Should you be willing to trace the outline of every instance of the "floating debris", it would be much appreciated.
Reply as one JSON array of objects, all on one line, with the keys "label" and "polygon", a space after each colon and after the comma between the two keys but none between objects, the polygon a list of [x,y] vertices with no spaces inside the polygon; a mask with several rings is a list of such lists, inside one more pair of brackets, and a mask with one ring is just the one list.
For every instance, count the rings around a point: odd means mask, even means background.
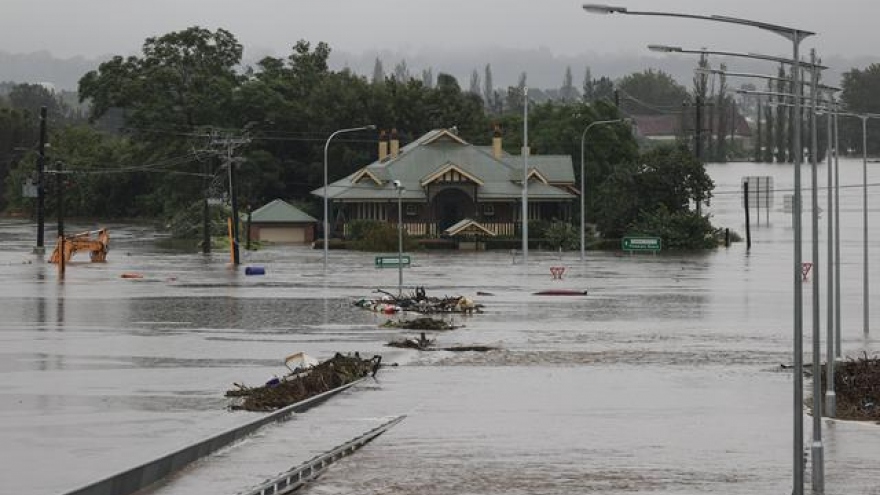
[{"label": "floating debris", "polygon": [[428,350],[433,345],[434,341],[433,339],[426,339],[425,333],[421,333],[419,338],[411,338],[389,342],[386,346],[400,348],[408,348],[420,350]]},{"label": "floating debris", "polygon": [[[843,419],[870,421],[880,421],[880,357],[869,358],[865,352],[863,356],[856,360],[851,359],[845,362],[839,363],[835,370],[835,389],[837,406],[836,417]],[[823,379],[823,388],[826,383]]]},{"label": "floating debris", "polygon": [[565,289],[550,289],[539,291],[534,293],[534,295],[557,296],[585,296],[588,294],[588,290]]},{"label": "floating debris", "polygon": [[423,314],[465,314],[482,313],[483,305],[477,303],[468,297],[460,296],[428,297],[422,286],[410,294],[399,297],[380,289],[375,291],[383,295],[377,299],[369,299],[363,298],[354,302],[354,306],[385,314],[392,314],[403,311],[417,312]]},{"label": "floating debris", "polygon": [[388,328],[395,328],[415,330],[428,330],[435,331],[452,330],[463,327],[460,325],[457,326],[444,320],[427,317],[422,317],[409,320],[402,319],[397,321],[391,320],[385,322],[380,326]]},{"label": "floating debris", "polygon": [[[263,412],[267,412],[276,410],[355,381],[370,374],[375,376],[381,364],[381,356],[377,355],[370,359],[362,359],[358,353],[348,356],[337,353],[333,358],[312,366],[293,368],[289,374],[281,378],[276,377],[269,380],[265,385],[258,387],[249,387],[234,382],[235,389],[226,391],[226,396],[241,399],[240,403],[233,404],[230,409]],[[298,362],[309,362],[305,359],[298,359],[296,354],[286,358],[286,365]]]},{"label": "floating debris", "polygon": [[456,346],[440,348],[433,348],[434,339],[428,339],[423,331],[418,338],[411,338],[389,342],[386,346],[400,348],[408,348],[423,351],[434,351],[465,352],[487,352],[500,349],[497,347],[481,345],[461,346]]},{"label": "floating debris", "polygon": [[459,346],[447,347],[439,349],[440,350],[452,352],[487,352],[496,350],[500,350],[498,347],[481,345],[472,345],[470,346]]}]

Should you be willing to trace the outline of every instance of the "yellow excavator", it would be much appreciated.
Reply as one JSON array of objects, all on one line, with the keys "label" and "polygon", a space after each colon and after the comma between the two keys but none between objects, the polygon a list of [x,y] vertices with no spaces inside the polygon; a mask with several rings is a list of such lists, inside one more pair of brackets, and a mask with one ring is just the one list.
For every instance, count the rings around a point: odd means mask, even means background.
[{"label": "yellow excavator", "polygon": [[76,252],[81,251],[88,251],[92,262],[102,262],[106,261],[106,256],[109,249],[109,235],[106,229],[101,229],[94,231],[90,231],[63,237],[63,243],[61,237],[49,259],[49,263],[58,263],[61,259],[63,245],[63,258],[65,263],[69,261]]}]

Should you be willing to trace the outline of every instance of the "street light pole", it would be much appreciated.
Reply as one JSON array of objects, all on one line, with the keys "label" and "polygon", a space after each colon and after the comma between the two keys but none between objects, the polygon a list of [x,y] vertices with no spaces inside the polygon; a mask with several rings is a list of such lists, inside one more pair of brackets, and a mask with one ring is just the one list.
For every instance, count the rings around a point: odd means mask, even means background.
[{"label": "street light pole", "polygon": [[834,234],[835,240],[835,265],[837,268],[835,271],[835,307],[836,311],[835,318],[835,363],[842,359],[841,336],[841,305],[840,262],[840,216],[839,193],[839,116],[835,111],[834,118],[834,169],[835,219],[834,218],[835,230]]},{"label": "street light pole", "polygon": [[528,160],[529,156],[528,135],[528,87],[523,87],[524,107],[523,132],[523,145],[522,149],[523,163],[522,206],[521,214],[522,216],[522,240],[523,262],[525,273],[528,274]]},{"label": "street light pole", "polygon": [[879,118],[880,114],[864,113],[839,113],[836,115],[844,115],[861,118],[862,127],[863,167],[863,331],[865,336],[869,335],[869,281],[868,268],[869,264],[868,253],[868,233],[867,172],[867,120],[870,118]]},{"label": "street light pole", "polygon": [[613,13],[639,15],[677,17],[751,26],[778,34],[791,41],[793,54],[792,61],[792,79],[795,93],[794,112],[798,117],[794,121],[793,129],[794,133],[793,143],[795,148],[794,167],[794,254],[792,279],[794,303],[793,326],[793,355],[794,361],[793,408],[793,495],[803,495],[803,385],[802,284],[801,280],[802,260],[801,201],[801,180],[800,169],[802,154],[800,132],[800,115],[802,88],[800,82],[800,44],[803,39],[816,33],[793,28],[744,19],[716,15],[706,16],[661,12],[651,12],[629,11],[624,7],[618,7],[584,3],[583,7],[587,12],[609,14]]},{"label": "street light pole", "polygon": [[[834,275],[840,268],[834,264],[834,209],[832,189],[833,178],[832,169],[833,132],[832,113],[826,112],[826,123],[827,139],[826,152],[827,174],[827,203],[828,217],[827,240],[827,325],[826,348],[826,377],[825,416],[830,417],[836,417],[836,395],[834,377],[835,372],[834,347],[834,318],[836,313],[835,300]],[[834,111],[833,93],[829,92],[829,108]]]},{"label": "street light pole", "polygon": [[[812,365],[814,370],[812,380],[813,395],[812,406],[813,439],[811,447],[812,459],[812,485],[814,493],[824,494],[824,448],[822,440],[822,427],[821,423],[822,411],[821,365],[820,296],[819,244],[818,197],[818,152],[817,91],[819,72],[813,65],[811,72],[811,153],[811,180],[812,188],[811,192],[812,208],[811,216],[813,273],[812,294]],[[811,49],[811,61],[814,65],[816,59],[816,51]]]},{"label": "street light pole", "polygon": [[403,271],[403,261],[402,257],[403,249],[403,235],[402,212],[402,193],[405,189],[399,181],[395,181],[394,183],[397,190],[398,200],[398,264],[398,297],[402,297]]},{"label": "street light pole", "polygon": [[594,126],[628,121],[628,119],[614,119],[610,120],[595,121],[589,124],[583,131],[581,139],[580,187],[581,191],[580,206],[580,260],[582,263],[585,259],[585,201],[586,193],[585,170],[585,139],[588,131]]},{"label": "street light pole", "polygon": [[[802,209],[801,168],[803,148],[801,142],[801,108],[803,97],[803,84],[800,78],[801,66],[799,48],[802,32],[794,31],[788,36],[793,42],[793,55],[792,59],[756,54],[747,54],[735,52],[700,50],[686,50],[681,48],[662,45],[649,45],[650,50],[665,52],[711,54],[758,59],[790,64],[792,68],[793,104],[795,117],[793,121],[794,174],[793,222],[794,242],[793,291],[794,295],[793,370],[794,374],[793,397],[793,472],[794,494],[802,495],[804,466],[803,459],[803,314],[802,276]],[[814,463],[813,474],[813,490],[818,493],[824,490],[823,450],[821,440],[821,433],[816,434],[814,427],[814,439],[811,449]],[[814,313],[813,317],[814,333],[818,331],[818,286],[814,284]],[[824,68],[813,59],[808,66],[814,75]],[[816,104],[816,82],[811,81],[812,89],[812,103]],[[817,222],[817,207],[814,206],[812,219]],[[814,254],[813,259],[818,269],[818,254]],[[821,411],[821,400],[818,407],[814,407],[814,411]],[[814,229],[814,243],[817,248],[817,237]],[[819,384],[814,374],[814,387]],[[814,350],[814,361],[817,357],[818,350]],[[814,423],[819,418],[814,415]],[[748,92],[755,95],[759,92]],[[815,135],[812,140],[815,146]]]},{"label": "street light pole", "polygon": [[323,270],[326,275],[328,265],[329,235],[329,223],[328,182],[328,153],[330,141],[336,136],[340,134],[365,130],[372,130],[376,128],[375,124],[360,127],[343,129],[333,132],[327,139],[325,143],[324,150],[323,177],[324,182],[323,195]]},{"label": "street light pole", "polygon": [[868,115],[862,115],[863,159],[863,315],[864,335],[869,335],[869,302],[868,259],[868,220],[867,197],[867,125]]}]

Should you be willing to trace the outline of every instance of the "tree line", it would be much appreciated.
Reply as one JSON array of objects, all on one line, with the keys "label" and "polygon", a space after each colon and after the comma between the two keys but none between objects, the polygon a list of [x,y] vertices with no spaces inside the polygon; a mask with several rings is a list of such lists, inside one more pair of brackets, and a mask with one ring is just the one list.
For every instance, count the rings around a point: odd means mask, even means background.
[{"label": "tree line", "polygon": [[[0,100],[0,153],[4,160],[4,208],[28,214],[33,210],[33,200],[22,196],[21,184],[34,179],[38,106],[50,108],[49,163],[64,161],[65,210],[74,216],[102,218],[142,217],[166,220],[210,197],[222,197],[228,188],[225,149],[218,148],[218,137],[243,137],[250,143],[236,151],[240,205],[257,207],[275,198],[291,200],[320,217],[310,192],[323,184],[323,149],[328,135],[336,129],[372,124],[383,130],[396,129],[404,144],[432,129],[455,127],[464,139],[475,144],[489,144],[496,124],[502,129],[504,147],[516,155],[522,144],[522,106],[527,74],[523,73],[518,84],[503,91],[493,87],[489,64],[463,90],[454,76],[426,70],[420,78],[411,77],[403,64],[387,75],[378,64],[372,78],[328,68],[329,45],[298,41],[286,57],[266,57],[252,67],[241,67],[242,46],[231,32],[195,27],[147,39],[139,55],[114,57],[81,77],[78,95],[86,110],[36,85],[10,89]],[[674,147],[641,152],[628,126],[598,126],[592,131],[586,152],[587,220],[596,222],[606,235],[620,235],[633,228],[676,224],[670,217],[678,215],[689,229],[711,230],[708,220],[689,211],[687,205],[710,200],[712,185],[685,139]],[[556,97],[539,103],[530,88],[530,144],[534,153],[571,155],[579,173],[581,134],[589,123],[647,111],[684,113],[695,96],[661,71],[650,70],[625,77],[615,83],[606,77],[593,78],[586,68],[580,90],[575,87],[571,70],[566,70]],[[377,135],[368,133],[340,135],[329,149],[330,180],[341,178],[375,159]]]}]

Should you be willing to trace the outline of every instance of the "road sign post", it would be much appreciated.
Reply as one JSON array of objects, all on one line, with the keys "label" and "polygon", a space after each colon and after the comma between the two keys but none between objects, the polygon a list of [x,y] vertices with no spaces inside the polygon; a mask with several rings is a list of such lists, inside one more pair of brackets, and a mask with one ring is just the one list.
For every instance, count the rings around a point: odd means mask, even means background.
[{"label": "road sign post", "polygon": [[660,251],[662,243],[661,238],[655,237],[624,237],[622,240],[622,250],[630,252],[651,252],[655,253]]}]

